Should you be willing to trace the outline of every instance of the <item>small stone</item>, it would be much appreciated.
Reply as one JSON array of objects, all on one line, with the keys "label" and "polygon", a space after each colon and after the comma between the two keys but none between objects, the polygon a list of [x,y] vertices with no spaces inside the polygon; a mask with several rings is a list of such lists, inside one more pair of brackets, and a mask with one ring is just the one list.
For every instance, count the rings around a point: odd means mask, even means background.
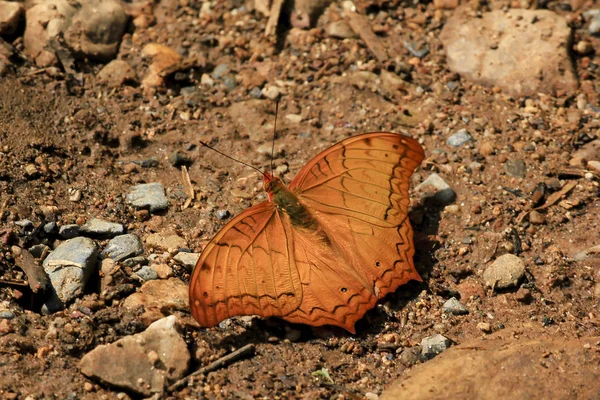
[{"label": "small stone", "polygon": [[216,66],[211,74],[212,78],[216,80],[221,80],[224,76],[230,72],[230,67],[226,64],[220,64]]},{"label": "small stone", "polygon": [[89,382],[85,382],[84,385],[84,391],[88,392],[92,392],[94,389],[94,388],[93,384]]},{"label": "small stone", "polygon": [[582,168],[586,165],[586,159],[580,156],[574,156],[576,157],[572,157],[569,161],[569,165],[573,167]]},{"label": "small stone", "polygon": [[230,216],[230,214],[228,210],[218,210],[217,212],[216,210],[216,215],[219,220],[225,220],[229,218]]},{"label": "small stone", "polygon": [[260,99],[262,96],[262,91],[260,88],[256,87],[255,87],[251,89],[249,93],[249,96],[255,99]]},{"label": "small stone", "polygon": [[467,143],[468,142],[473,140],[473,137],[465,130],[467,129],[462,129],[457,132],[448,138],[447,143],[450,146],[455,147],[459,147]]},{"label": "small stone", "polygon": [[433,173],[423,182],[415,188],[416,193],[420,191],[431,194],[431,196],[425,196],[428,197],[433,197],[436,202],[441,205],[447,205],[453,202],[456,198],[456,194],[454,190],[437,174]]},{"label": "small stone", "polygon": [[50,234],[54,233],[57,229],[58,227],[56,223],[57,222],[51,222],[44,224],[43,229],[46,234]]},{"label": "small stone", "polygon": [[140,265],[146,265],[148,261],[147,257],[141,256],[136,256],[138,257],[133,257],[124,259],[122,263],[124,265],[123,266],[132,268],[137,266]]},{"label": "small stone", "polygon": [[27,175],[31,177],[35,175],[39,172],[34,164],[27,164],[25,168],[25,171]]},{"label": "small stone", "polygon": [[59,232],[59,236],[65,239],[70,239],[79,236],[80,228],[80,226],[76,224],[69,224],[61,226],[60,225]]},{"label": "small stone", "polygon": [[183,238],[175,234],[168,234],[164,235],[160,233],[150,234],[145,240],[147,245],[153,248],[163,250],[176,249],[183,248],[187,247],[187,241]]},{"label": "small stone", "polygon": [[481,144],[479,148],[479,152],[482,156],[487,157],[493,154],[495,150],[493,144],[490,142],[485,141]]},{"label": "small stone", "polygon": [[595,50],[594,49],[593,45],[589,42],[584,40],[582,40],[577,43],[576,48],[577,53],[578,53],[582,55],[586,55],[591,53]]},{"label": "small stone", "polygon": [[197,253],[180,252],[173,257],[175,261],[184,266],[188,271],[192,271],[192,270],[195,266],[201,254]]},{"label": "small stone", "polygon": [[99,81],[106,84],[109,87],[119,87],[127,83],[135,83],[137,80],[137,75],[131,66],[125,60],[113,60],[101,69],[97,75]]},{"label": "small stone", "polygon": [[191,157],[185,153],[178,151],[172,153],[169,157],[169,162],[172,166],[176,167],[187,166],[191,165],[192,163]]},{"label": "small stone", "polygon": [[276,100],[281,94],[281,89],[277,86],[267,84],[262,90],[262,95],[267,98],[271,100]]},{"label": "small stone", "polygon": [[69,201],[74,202],[79,202],[81,199],[82,198],[82,194],[81,190],[76,189],[71,193],[69,197]]},{"label": "small stone", "polygon": [[302,115],[298,114],[287,114],[285,117],[290,123],[297,124],[301,122],[303,118]]},{"label": "small stone", "polygon": [[16,221],[15,224],[16,225],[24,229],[25,230],[30,230],[34,228],[33,222],[27,219],[21,219],[23,220]]},{"label": "small stone", "polygon": [[443,306],[443,310],[444,312],[456,315],[464,315],[469,313],[469,312],[464,305],[459,302],[455,297],[452,297],[452,298],[446,301]]},{"label": "small stone", "polygon": [[147,184],[141,184],[134,186],[130,189],[130,193],[126,195],[126,201],[137,208],[149,208],[150,212],[155,212],[168,208],[168,200],[165,194],[165,190],[162,184],[158,183],[149,183]]},{"label": "small stone", "polygon": [[483,278],[487,285],[493,288],[504,289],[516,286],[525,274],[525,263],[518,257],[511,254],[504,254],[496,259],[483,273]]},{"label": "small stone", "polygon": [[514,177],[521,178],[525,178],[526,174],[526,165],[524,161],[519,159],[508,159],[505,164],[505,169],[508,174]]},{"label": "small stone", "polygon": [[163,312],[167,315],[171,314],[175,311],[189,311],[189,289],[188,284],[184,283],[178,278],[171,278],[164,280],[151,280],[144,283],[138,292],[133,293],[123,301],[122,306],[128,310],[133,310],[143,306],[144,310],[144,314],[141,319],[147,324],[163,317]]},{"label": "small stone", "polygon": [[370,392],[366,392],[365,395],[365,399],[368,400],[379,400],[379,395],[375,394],[377,393]]},{"label": "small stone", "polygon": [[417,345],[417,346],[402,349],[399,356],[399,360],[404,366],[409,367],[416,364],[419,360],[419,356],[422,350],[421,346]]},{"label": "small stone", "polygon": [[12,311],[8,310],[1,310],[0,313],[0,319],[4,319],[9,320],[13,319],[15,316],[15,315]]},{"label": "small stone", "polygon": [[66,303],[81,295],[89,277],[96,266],[96,260],[98,253],[97,247],[91,239],[83,237],[79,237],[67,240],[54,249],[43,262],[43,266],[50,279],[53,288],[57,297],[62,303]]},{"label": "small stone", "polygon": [[0,1],[0,37],[10,37],[16,34],[18,28],[23,18],[25,11],[23,4],[17,2],[7,1]]},{"label": "small stone", "polygon": [[140,279],[140,280],[144,282],[158,279],[158,274],[156,270],[146,265],[141,268],[137,271],[135,273]]},{"label": "small stone", "polygon": [[340,20],[329,24],[325,29],[326,34],[331,37],[342,39],[357,38],[358,36],[345,20]]},{"label": "small stone", "polygon": [[155,270],[159,279],[166,279],[172,276],[173,276],[173,271],[171,267],[167,264],[163,263],[156,263],[158,264],[153,264],[152,263],[151,268]]},{"label": "small stone", "polygon": [[451,341],[447,338],[440,334],[435,335],[423,338],[420,344],[422,349],[421,352],[421,360],[425,361],[433,358],[441,353],[450,347]]},{"label": "small stone", "polygon": [[144,250],[141,239],[136,234],[126,234],[117,236],[109,241],[107,245],[100,255],[110,258],[117,262],[142,254]]},{"label": "small stone", "polygon": [[201,85],[210,87],[214,86],[214,80],[207,74],[202,74],[201,79]]},{"label": "small stone", "polygon": [[587,161],[587,167],[591,170],[600,173],[600,161],[591,160],[593,161]]},{"label": "small stone", "polygon": [[477,324],[477,328],[480,330],[485,333],[489,333],[492,331],[491,326],[489,323],[485,322],[480,322]]},{"label": "small stone", "polygon": [[592,17],[589,24],[588,31],[591,35],[596,36],[600,36],[600,10],[595,9],[597,10],[590,10],[591,13],[591,11],[595,11],[592,15]]},{"label": "small stone", "polygon": [[515,294],[515,299],[520,302],[527,304],[531,302],[532,298],[532,296],[530,290],[522,287],[520,287],[518,291]]},{"label": "small stone", "polygon": [[95,218],[93,218],[80,227],[80,233],[85,236],[104,238],[107,237],[112,237],[124,234],[124,226],[118,223],[110,222]]},{"label": "small stone", "polygon": [[545,215],[535,210],[533,210],[529,215],[529,222],[535,225],[540,225],[545,223]]}]

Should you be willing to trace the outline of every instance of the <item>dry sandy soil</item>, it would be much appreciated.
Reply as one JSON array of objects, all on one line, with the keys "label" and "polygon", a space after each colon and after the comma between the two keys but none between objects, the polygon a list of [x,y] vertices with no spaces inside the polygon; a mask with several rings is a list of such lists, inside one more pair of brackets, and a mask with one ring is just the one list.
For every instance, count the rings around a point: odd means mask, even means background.
[{"label": "dry sandy soil", "polygon": [[[197,253],[227,221],[217,218],[218,210],[235,214],[265,199],[259,174],[198,145],[201,140],[257,167],[269,168],[275,103],[251,90],[274,85],[281,93],[274,165],[287,183],[317,152],[350,135],[372,131],[398,131],[419,139],[428,157],[411,179],[413,188],[435,172],[458,194],[453,205],[438,205],[415,193],[410,214],[415,231],[417,268],[424,280],[400,287],[358,322],[356,336],[336,328],[313,328],[257,318],[232,319],[211,330],[195,327],[187,311],[178,311],[195,370],[251,342],[257,346],[254,354],[225,368],[195,377],[188,386],[163,395],[167,398],[375,398],[410,369],[406,384],[414,398],[435,398],[427,379],[412,380],[418,373],[454,382],[437,396],[452,392],[455,398],[498,398],[534,382],[539,391],[521,392],[531,398],[599,398],[600,310],[600,262],[596,253],[576,258],[577,253],[600,244],[598,172],[572,161],[574,153],[600,136],[598,101],[600,70],[596,53],[571,55],[582,84],[580,93],[513,98],[497,88],[476,85],[449,70],[439,32],[453,11],[436,10],[432,2],[362,1],[363,10],[391,57],[387,65],[377,62],[361,38],[333,39],[324,28],[342,16],[340,3],[327,7],[314,29],[284,28],[278,41],[263,37],[267,16],[243,7],[243,1],[214,2],[209,16],[200,17],[201,2],[193,0],[162,0],[151,8],[151,24],[129,25],[117,57],[130,65],[138,78],[112,88],[96,77],[104,64],[76,62],[76,74],[38,68],[25,57],[16,55],[0,80],[0,279],[0,311],[11,312],[0,320],[0,398],[139,398],[135,394],[83,376],[77,363],[94,347],[143,331],[148,324],[141,311],[122,308],[123,300],[142,286],[131,268],[122,267],[101,295],[99,273],[94,274],[84,295],[62,311],[42,316],[43,294],[30,291],[25,274],[15,263],[12,247],[28,248],[40,242],[55,247],[62,239],[37,228],[54,219],[59,225],[82,224],[95,217],[124,224],[127,230],[144,238],[153,233],[177,233]],[[482,385],[503,385],[508,391],[481,393],[466,389],[467,376],[455,382],[447,369],[461,363],[453,348],[473,352],[506,350],[504,361],[515,355],[530,353],[536,367],[529,371],[526,362],[510,362],[510,372],[499,384],[490,377],[506,369],[506,364],[480,362],[472,353],[470,371],[490,370]],[[165,44],[194,62],[167,76],[164,84],[149,91],[141,85],[151,62],[140,51],[151,42]],[[525,263],[526,273],[517,286],[500,291],[487,287],[481,274],[496,259],[504,253],[514,253]],[[149,215],[130,206],[124,199],[131,186],[146,182],[162,182],[171,203],[166,211]],[[439,333],[450,339],[454,347],[436,358],[422,363],[410,353],[424,338]],[[576,42],[585,37],[600,52],[600,40],[589,37],[581,14],[590,4],[575,12],[557,1],[543,4],[570,20]],[[197,197],[188,208],[180,168],[171,162],[175,152],[183,153]],[[167,274],[189,283],[190,271],[172,262],[169,256],[146,247],[145,257],[156,252],[170,268]],[[441,305],[454,296],[470,311],[465,315],[445,314]],[[464,127],[474,139],[458,147],[449,146],[446,139]],[[402,45],[404,39],[430,52],[418,59]],[[525,2],[493,2],[493,8],[524,6]],[[585,89],[590,108],[578,106],[577,97]],[[27,231],[14,222],[30,219],[35,229]],[[382,71],[392,71],[401,83],[391,84]],[[523,213],[546,203],[534,218]],[[542,364],[543,382],[532,378]],[[331,381],[313,372],[326,368]],[[227,65],[226,78],[213,72]],[[18,53],[22,43],[17,37],[12,44]],[[79,189],[81,199],[68,200]],[[531,372],[531,381],[517,378]],[[565,382],[573,388],[563,396]],[[581,380],[564,378],[579,373]],[[36,173],[25,171],[33,163]]]}]

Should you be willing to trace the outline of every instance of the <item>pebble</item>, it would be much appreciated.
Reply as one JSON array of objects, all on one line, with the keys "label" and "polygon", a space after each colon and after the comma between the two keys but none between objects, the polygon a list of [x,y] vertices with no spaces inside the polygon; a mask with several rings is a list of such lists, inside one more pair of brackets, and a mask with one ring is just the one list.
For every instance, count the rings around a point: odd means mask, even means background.
[{"label": "pebble", "polygon": [[491,326],[489,323],[485,322],[480,322],[477,324],[477,328],[480,330],[485,333],[489,333],[492,331]]},{"label": "pebble", "polygon": [[469,313],[469,312],[464,305],[459,302],[455,297],[452,297],[452,298],[446,301],[443,305],[443,311],[454,315],[464,315]]},{"label": "pebble", "polygon": [[591,17],[588,29],[589,33],[594,36],[600,36],[600,12],[599,8],[594,10],[590,10],[589,13],[591,13]]},{"label": "pebble", "polygon": [[467,143],[468,142],[473,140],[473,137],[468,133],[466,129],[461,129],[447,139],[447,144],[450,146],[455,147],[459,147]]},{"label": "pebble", "polygon": [[151,265],[151,268],[155,270],[159,279],[166,279],[172,276],[173,276],[173,269],[168,264],[162,263],[156,263]]},{"label": "pebble", "polygon": [[587,162],[587,167],[591,170],[596,172],[600,172],[600,161],[593,160]]},{"label": "pebble", "polygon": [[275,100],[279,97],[281,93],[281,89],[277,86],[267,84],[262,90],[262,95],[267,98],[271,100]]},{"label": "pebble", "polygon": [[163,250],[176,249],[183,248],[187,247],[187,243],[185,239],[175,234],[169,234],[155,233],[147,236],[145,241],[147,245],[153,248]]},{"label": "pebble", "polygon": [[56,222],[48,222],[50,223],[46,223],[43,227],[43,229],[46,234],[50,234],[55,232],[56,231],[58,227]]},{"label": "pebble", "polygon": [[144,250],[141,239],[136,234],[126,234],[117,236],[110,240],[101,254],[104,257],[110,258],[118,262],[142,254]]},{"label": "pebble", "polygon": [[516,286],[525,274],[525,263],[518,257],[511,254],[504,254],[496,259],[483,273],[483,278],[487,285],[493,288],[504,289]]},{"label": "pebble", "polygon": [[532,298],[532,296],[530,290],[526,288],[520,287],[516,293],[515,294],[515,299],[520,302],[527,304],[527,303],[531,302]]},{"label": "pebble", "polygon": [[27,175],[31,177],[37,174],[39,172],[34,164],[27,164],[25,168],[25,171]]},{"label": "pebble", "polygon": [[0,37],[8,37],[12,36],[16,33],[20,23],[23,18],[25,11],[23,4],[15,2],[9,1],[0,1]]},{"label": "pebble", "polygon": [[297,124],[301,122],[303,118],[302,115],[298,114],[287,114],[285,117],[290,123]]},{"label": "pebble", "polygon": [[126,83],[137,81],[137,75],[131,66],[125,60],[113,60],[106,65],[98,72],[97,77],[100,82],[105,83],[109,87],[119,87]]},{"label": "pebble", "polygon": [[154,212],[166,209],[168,206],[168,200],[166,196],[164,186],[160,183],[156,183],[140,184],[132,187],[126,197],[126,201],[137,208],[149,208],[150,212]]},{"label": "pebble", "polygon": [[95,218],[93,218],[80,227],[80,234],[85,236],[96,237],[112,237],[124,234],[124,226],[121,224],[107,221]]},{"label": "pebble", "polygon": [[80,226],[76,224],[68,224],[66,225],[60,226],[59,231],[59,236],[65,239],[71,239],[76,237],[79,236],[80,228]]},{"label": "pebble", "polygon": [[249,94],[252,98],[259,99],[262,97],[262,91],[260,88],[256,87],[255,87],[250,90]]},{"label": "pebble", "polygon": [[82,197],[82,191],[77,189],[73,191],[72,192],[69,197],[69,201],[74,202],[78,202],[80,201]]},{"label": "pebble", "polygon": [[434,189],[433,196],[432,196],[438,204],[443,205],[447,205],[451,203],[456,199],[456,193],[438,174],[434,173],[414,189],[418,192],[420,191],[427,192],[427,189],[432,188]]},{"label": "pebble", "polygon": [[584,40],[582,40],[577,43],[576,47],[576,51],[580,54],[582,55],[586,55],[591,53],[595,50],[594,49],[593,45],[589,42]]},{"label": "pebble", "polygon": [[4,319],[9,320],[13,319],[15,316],[15,315],[12,311],[8,310],[4,310],[0,311],[0,319]]},{"label": "pebble", "polygon": [[331,23],[325,27],[325,31],[328,36],[340,39],[344,39],[357,38],[358,36],[345,20],[340,20]]},{"label": "pebble", "polygon": [[135,257],[127,258],[122,262],[125,267],[129,267],[132,268],[139,265],[143,265],[147,264],[148,261],[146,257],[142,256],[139,256]]},{"label": "pebble", "polygon": [[[62,303],[66,303],[83,294],[83,291],[89,277],[96,266],[96,260],[98,253],[96,245],[91,239],[83,237],[77,237],[66,241],[62,243],[53,250],[43,262],[43,266],[50,279],[53,288],[58,298]],[[51,312],[53,306],[58,304],[51,301],[48,308]]]},{"label": "pebble", "polygon": [[216,210],[216,215],[219,220],[225,220],[229,218],[230,216],[230,214],[228,210],[218,210],[217,212]]},{"label": "pebble", "polygon": [[189,271],[191,271],[195,266],[200,256],[200,254],[198,253],[180,252],[173,257],[175,261],[184,266]]},{"label": "pebble", "polygon": [[144,282],[158,279],[158,275],[157,271],[149,266],[146,265],[141,268],[137,271],[135,273],[140,279],[140,280]]},{"label": "pebble", "polygon": [[399,356],[399,360],[404,366],[409,367],[415,364],[419,361],[419,356],[422,350],[421,346],[417,345],[409,348],[405,348],[401,350],[401,352]]},{"label": "pebble", "polygon": [[79,363],[79,367],[82,373],[87,376],[115,386],[121,387],[144,396],[150,396],[156,393],[163,393],[166,382],[173,382],[181,378],[185,375],[190,363],[190,354],[185,341],[180,333],[182,329],[175,315],[171,315],[152,323],[144,332],[134,335],[127,336],[111,344],[98,346],[84,356]]},{"label": "pebble", "polygon": [[545,215],[535,210],[533,210],[529,215],[529,222],[535,225],[540,225],[545,223]]},{"label": "pebble", "polygon": [[493,154],[495,150],[493,144],[490,142],[485,141],[481,144],[479,148],[479,152],[482,156],[487,157]]},{"label": "pebble", "polygon": [[226,64],[219,64],[214,68],[212,74],[211,72],[211,77],[216,80],[221,80],[224,76],[230,72],[230,67]]},{"label": "pebble", "polygon": [[449,348],[452,342],[447,338],[440,334],[436,334],[428,337],[423,338],[420,344],[421,346],[421,353],[420,357],[422,361],[425,361],[433,358]]},{"label": "pebble", "polygon": [[23,220],[16,221],[15,224],[16,225],[26,230],[34,229],[32,228],[34,227],[33,222],[27,219],[23,219]]},{"label": "pebble", "polygon": [[526,165],[524,161],[519,159],[508,159],[505,164],[505,169],[508,174],[514,177],[521,178],[525,178],[526,174]]},{"label": "pebble", "polygon": [[172,314],[172,310],[189,311],[189,289],[188,285],[178,278],[171,278],[164,280],[151,280],[144,283],[138,292],[133,293],[123,301],[122,305],[125,309],[130,310],[138,309],[141,305],[144,307],[143,321],[148,324],[162,317],[163,310]]}]

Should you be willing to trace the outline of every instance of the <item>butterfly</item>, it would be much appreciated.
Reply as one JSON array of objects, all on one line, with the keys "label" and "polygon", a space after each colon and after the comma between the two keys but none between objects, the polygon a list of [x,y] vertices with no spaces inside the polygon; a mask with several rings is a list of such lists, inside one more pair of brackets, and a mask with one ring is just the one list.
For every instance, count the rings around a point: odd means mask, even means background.
[{"label": "butterfly", "polygon": [[192,272],[189,291],[190,308],[195,319],[204,327],[211,327],[230,317],[244,315],[275,316],[290,322],[315,326],[335,325],[355,334],[355,323],[384,296],[411,280],[422,281],[413,264],[414,251],[413,232],[408,218],[409,196],[409,178],[424,158],[424,151],[416,140],[397,133],[377,132],[349,137],[321,152],[303,167],[287,187],[279,178],[267,173],[263,174],[268,200],[246,210],[231,220],[205,247]]}]

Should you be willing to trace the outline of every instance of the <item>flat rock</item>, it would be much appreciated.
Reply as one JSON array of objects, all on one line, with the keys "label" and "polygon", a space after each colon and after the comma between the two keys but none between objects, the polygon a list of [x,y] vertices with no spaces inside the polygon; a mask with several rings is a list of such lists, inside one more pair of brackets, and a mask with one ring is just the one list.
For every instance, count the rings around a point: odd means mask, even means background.
[{"label": "flat rock", "polygon": [[483,273],[483,278],[487,285],[493,288],[503,289],[516,286],[525,274],[525,263],[518,257],[511,254],[504,254],[496,259]]},{"label": "flat rock", "polygon": [[463,315],[468,314],[468,312],[467,308],[454,297],[452,297],[452,298],[446,301],[443,306],[443,310],[444,312],[456,315]]},{"label": "flat rock", "polygon": [[431,359],[435,357],[443,352],[450,347],[451,343],[449,339],[440,334],[435,335],[423,338],[420,344],[421,346],[421,353],[420,357],[423,361]]},{"label": "flat rock", "polygon": [[116,261],[120,261],[143,254],[144,248],[141,240],[136,234],[126,234],[117,236],[109,241],[107,245],[100,255],[110,258]]},{"label": "flat rock", "polygon": [[80,226],[76,224],[69,224],[60,226],[58,233],[60,237],[66,239],[71,239],[76,237],[79,236],[80,230]]},{"label": "flat rock", "polygon": [[188,285],[177,278],[170,278],[165,280],[152,280],[144,283],[138,292],[132,294],[124,300],[122,306],[127,309],[133,310],[143,305],[145,311],[142,320],[148,324],[164,316],[163,312],[168,313],[175,311],[189,311],[189,304]]},{"label": "flat rock", "polygon": [[514,177],[521,178],[525,178],[527,169],[526,164],[523,160],[519,159],[508,159],[505,164],[505,169],[508,174]]},{"label": "flat rock", "polygon": [[153,248],[163,250],[176,249],[183,248],[187,247],[187,243],[185,239],[175,234],[169,234],[155,233],[147,236],[145,241],[147,245]]},{"label": "flat rock", "polygon": [[432,197],[439,205],[446,205],[452,203],[456,197],[455,191],[446,183],[442,177],[435,173],[433,173],[424,181],[415,188],[415,192],[421,192],[425,193],[426,197]]},{"label": "flat rock", "polygon": [[168,200],[166,196],[164,186],[160,183],[149,183],[147,184],[140,184],[132,187],[126,197],[126,201],[137,208],[149,209],[150,212],[155,212],[168,208]]},{"label": "flat rock", "polygon": [[447,140],[447,144],[450,146],[454,147],[458,147],[462,146],[470,141],[473,141],[473,137],[464,129],[462,129],[451,135]]},{"label": "flat rock", "polygon": [[142,333],[125,337],[111,344],[98,346],[83,357],[80,362],[79,367],[82,373],[87,376],[117,387],[133,391],[144,396],[149,396],[155,393],[162,393],[165,386],[183,377],[188,369],[190,361],[190,356],[186,343],[180,333],[181,328],[175,316],[169,316],[153,323]]},{"label": "flat rock", "polygon": [[147,265],[143,266],[139,269],[139,270],[135,272],[135,274],[140,280],[145,282],[148,281],[154,280],[159,278],[157,271],[153,268]]},{"label": "flat rock", "polygon": [[197,253],[180,252],[173,257],[175,261],[184,266],[190,271],[194,268],[201,254]]},{"label": "flat rock", "polygon": [[24,8],[23,4],[15,2],[7,1],[0,1],[0,36],[5,37],[11,36],[15,34],[24,15]]},{"label": "flat rock", "polygon": [[[548,10],[511,9],[506,12],[499,10],[483,13],[480,18],[468,15],[464,8],[450,17],[442,31],[440,37],[446,49],[448,64],[451,70],[478,84],[500,87],[509,94],[516,97],[535,95],[540,92],[554,95],[559,92],[574,93],[579,86],[571,64],[568,47],[570,42],[571,30],[564,18]],[[527,62],[523,62],[523,55],[526,55]]]},{"label": "flat rock", "polygon": [[81,295],[89,277],[96,266],[96,260],[98,253],[96,245],[91,239],[83,237],[77,237],[66,241],[60,244],[56,249],[52,251],[44,261],[43,266],[50,279],[53,288],[59,300],[65,303]]},{"label": "flat rock", "polygon": [[112,237],[124,234],[124,227],[122,224],[101,220],[102,219],[93,218],[80,227],[80,233],[85,236],[106,238],[104,237]]},{"label": "flat rock", "polygon": [[[549,399],[558,400],[581,399],[592,399],[597,397],[600,378],[600,353],[596,344],[600,340],[600,336],[579,338],[575,338],[571,335],[563,337],[552,334],[547,330],[525,331],[523,326],[518,326],[519,335],[514,335],[513,329],[505,329],[482,338],[475,339],[451,348],[431,361],[415,366],[382,393],[379,400],[425,400],[470,399],[488,400],[505,399]],[[588,368],[580,368],[583,359]]]}]

